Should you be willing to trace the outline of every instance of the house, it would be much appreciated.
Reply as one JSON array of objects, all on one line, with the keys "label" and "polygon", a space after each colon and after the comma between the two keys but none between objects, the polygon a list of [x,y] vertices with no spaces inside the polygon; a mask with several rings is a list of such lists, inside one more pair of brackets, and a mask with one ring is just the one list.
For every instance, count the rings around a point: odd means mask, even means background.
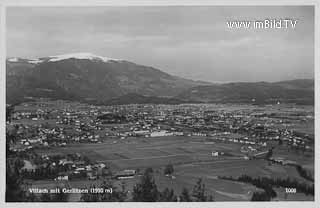
[{"label": "house", "polygon": [[214,157],[218,157],[219,156],[219,152],[212,152],[212,156]]},{"label": "house", "polygon": [[67,175],[60,175],[62,176],[59,176],[53,180],[57,181],[68,181],[69,180],[69,176]]},{"label": "house", "polygon": [[35,171],[37,167],[37,166],[32,164],[29,160],[24,160],[24,167],[23,165],[22,170],[24,170],[30,172]]},{"label": "house", "polygon": [[91,180],[96,180],[97,178],[97,177],[96,173],[92,171],[88,171],[86,174],[88,179]]},{"label": "house", "polygon": [[171,136],[174,134],[166,131],[154,131],[156,132],[151,132],[150,135],[150,137],[158,137],[167,136]]},{"label": "house", "polygon": [[134,178],[134,177],[136,173],[136,171],[134,170],[125,170],[121,171],[118,171],[120,172],[116,173],[115,177],[118,179],[121,179]]},{"label": "house", "polygon": [[59,176],[54,179],[56,181],[68,181],[69,179],[69,174],[66,172],[61,172],[57,175]]},{"label": "house", "polygon": [[297,162],[295,161],[288,160],[284,160],[282,163],[282,165],[297,165]]},{"label": "house", "polygon": [[59,161],[59,165],[64,165],[62,166],[69,165],[67,166],[71,165],[70,166],[74,164],[73,161],[69,161],[66,159],[62,159],[60,160]]},{"label": "house", "polygon": [[175,131],[177,132],[173,132],[173,135],[178,136],[183,136],[185,134],[183,132],[179,132]]},{"label": "house", "polygon": [[264,152],[260,152],[253,155],[253,157],[257,159],[261,158],[265,158],[269,152],[270,151],[262,151]]},{"label": "house", "polygon": [[150,134],[151,133],[147,130],[137,130],[133,131],[133,134],[136,136],[145,136]]},{"label": "house", "polygon": [[284,158],[280,157],[272,157],[268,160],[278,163],[283,164],[284,160]]}]

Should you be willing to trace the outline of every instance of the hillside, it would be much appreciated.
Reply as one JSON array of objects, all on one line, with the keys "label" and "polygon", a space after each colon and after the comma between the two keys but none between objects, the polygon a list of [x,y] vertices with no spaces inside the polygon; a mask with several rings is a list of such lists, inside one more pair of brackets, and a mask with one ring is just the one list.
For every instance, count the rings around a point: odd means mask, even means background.
[{"label": "hillside", "polygon": [[314,80],[304,79],[294,80],[270,83],[268,82],[257,82],[247,83],[243,82],[233,83],[220,84],[201,86],[194,87],[185,91],[176,97],[183,100],[188,99],[195,100],[203,102],[234,103],[267,103],[286,102],[304,104],[314,104]]},{"label": "hillside", "polygon": [[24,97],[50,97],[55,98],[60,97],[81,100],[100,101],[107,101],[127,94],[134,93],[144,96],[149,96],[172,97],[191,87],[204,84],[204,83],[185,79],[170,75],[152,67],[140,65],[123,60],[111,59],[91,54],[67,54],[59,56],[48,57],[31,60],[16,58],[7,59],[7,102],[13,102]]}]

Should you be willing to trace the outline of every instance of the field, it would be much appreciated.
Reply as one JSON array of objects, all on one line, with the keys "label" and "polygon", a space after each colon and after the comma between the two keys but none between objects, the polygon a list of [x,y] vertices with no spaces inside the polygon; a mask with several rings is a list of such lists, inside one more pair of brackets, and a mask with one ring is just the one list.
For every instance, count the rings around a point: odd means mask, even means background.
[{"label": "field", "polygon": [[[194,137],[172,136],[170,137],[138,138],[133,137],[119,140],[111,139],[99,144],[74,144],[66,147],[52,148],[48,150],[38,150],[39,154],[80,153],[87,156],[93,161],[98,161],[106,163],[111,167],[113,172],[125,169],[143,169],[149,167],[153,167],[156,182],[160,190],[166,187],[173,188],[176,194],[180,194],[183,187],[187,187],[191,191],[198,178],[202,178],[209,193],[213,193],[215,201],[250,200],[252,193],[258,189],[249,184],[234,182],[218,179],[217,176],[231,176],[236,177],[245,174],[255,177],[262,176],[278,178],[284,178],[288,177],[295,178],[302,182],[306,182],[306,179],[301,178],[294,167],[271,164],[264,160],[245,160],[240,150],[241,145],[232,143],[210,142],[204,137]],[[303,163],[303,165],[313,167],[313,157],[306,155],[300,155],[292,151],[289,152],[285,149],[275,149],[275,156],[280,156],[285,155],[289,159],[298,161]],[[170,163],[174,165],[174,180],[163,175],[164,166]],[[92,181],[70,181],[70,186],[79,188],[91,185]],[[134,179],[129,179],[123,180],[128,190],[132,190],[133,185],[140,181],[137,175]],[[47,186],[53,183],[53,181],[38,181],[34,186]],[[214,157],[210,154],[214,151],[225,152],[223,156]]]}]

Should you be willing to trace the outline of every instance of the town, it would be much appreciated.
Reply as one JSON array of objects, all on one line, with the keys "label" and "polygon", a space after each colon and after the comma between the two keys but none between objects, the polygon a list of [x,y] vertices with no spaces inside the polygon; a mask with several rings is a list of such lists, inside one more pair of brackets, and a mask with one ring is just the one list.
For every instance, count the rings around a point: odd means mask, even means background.
[{"label": "town", "polygon": [[[17,154],[22,161],[21,175],[32,184],[44,181],[43,186],[51,184],[53,189],[56,183],[71,183],[81,181],[79,188],[104,179],[127,182],[128,186],[140,176],[145,168],[151,167],[161,170],[168,164],[172,164],[175,168],[176,175],[169,174],[171,179],[178,183],[179,171],[181,168],[181,179],[186,169],[191,171],[188,177],[202,175],[201,170],[197,173],[190,169],[189,165],[201,166],[206,163],[211,163],[216,172],[212,176],[217,181],[219,176],[239,176],[240,172],[234,171],[229,172],[226,164],[250,168],[257,169],[254,174],[260,171],[266,171],[271,162],[276,168],[269,168],[267,175],[291,174],[292,167],[306,168],[313,172],[314,144],[314,110],[312,106],[302,106],[291,104],[258,105],[240,104],[191,104],[169,105],[137,104],[110,106],[101,106],[71,101],[40,98],[13,106],[7,105],[7,139],[9,150]],[[215,188],[213,192],[217,195],[224,197],[245,199],[249,197],[242,193],[237,195],[229,193],[223,187],[222,191]],[[13,131],[16,136],[10,141],[8,137]],[[159,180],[167,180],[168,174]],[[219,160],[225,169],[220,167]]]}]

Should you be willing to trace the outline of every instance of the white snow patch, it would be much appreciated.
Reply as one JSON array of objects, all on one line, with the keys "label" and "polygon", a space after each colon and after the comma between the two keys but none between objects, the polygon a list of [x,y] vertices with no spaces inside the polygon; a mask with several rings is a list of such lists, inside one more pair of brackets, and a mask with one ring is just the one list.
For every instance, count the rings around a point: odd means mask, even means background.
[{"label": "white snow patch", "polygon": [[116,59],[104,57],[89,53],[72,53],[70,54],[66,54],[53,56],[49,56],[50,59],[47,61],[52,62],[59,61],[72,58],[79,59],[97,60],[98,60],[102,61],[107,62],[111,60],[118,60]]},{"label": "white snow patch", "polygon": [[28,63],[39,64],[37,63],[42,63],[43,61],[44,60],[36,59],[31,59],[33,60],[28,60]]},{"label": "white snow patch", "polygon": [[15,58],[9,58],[8,61],[11,62],[18,62],[18,58],[14,57]]}]

